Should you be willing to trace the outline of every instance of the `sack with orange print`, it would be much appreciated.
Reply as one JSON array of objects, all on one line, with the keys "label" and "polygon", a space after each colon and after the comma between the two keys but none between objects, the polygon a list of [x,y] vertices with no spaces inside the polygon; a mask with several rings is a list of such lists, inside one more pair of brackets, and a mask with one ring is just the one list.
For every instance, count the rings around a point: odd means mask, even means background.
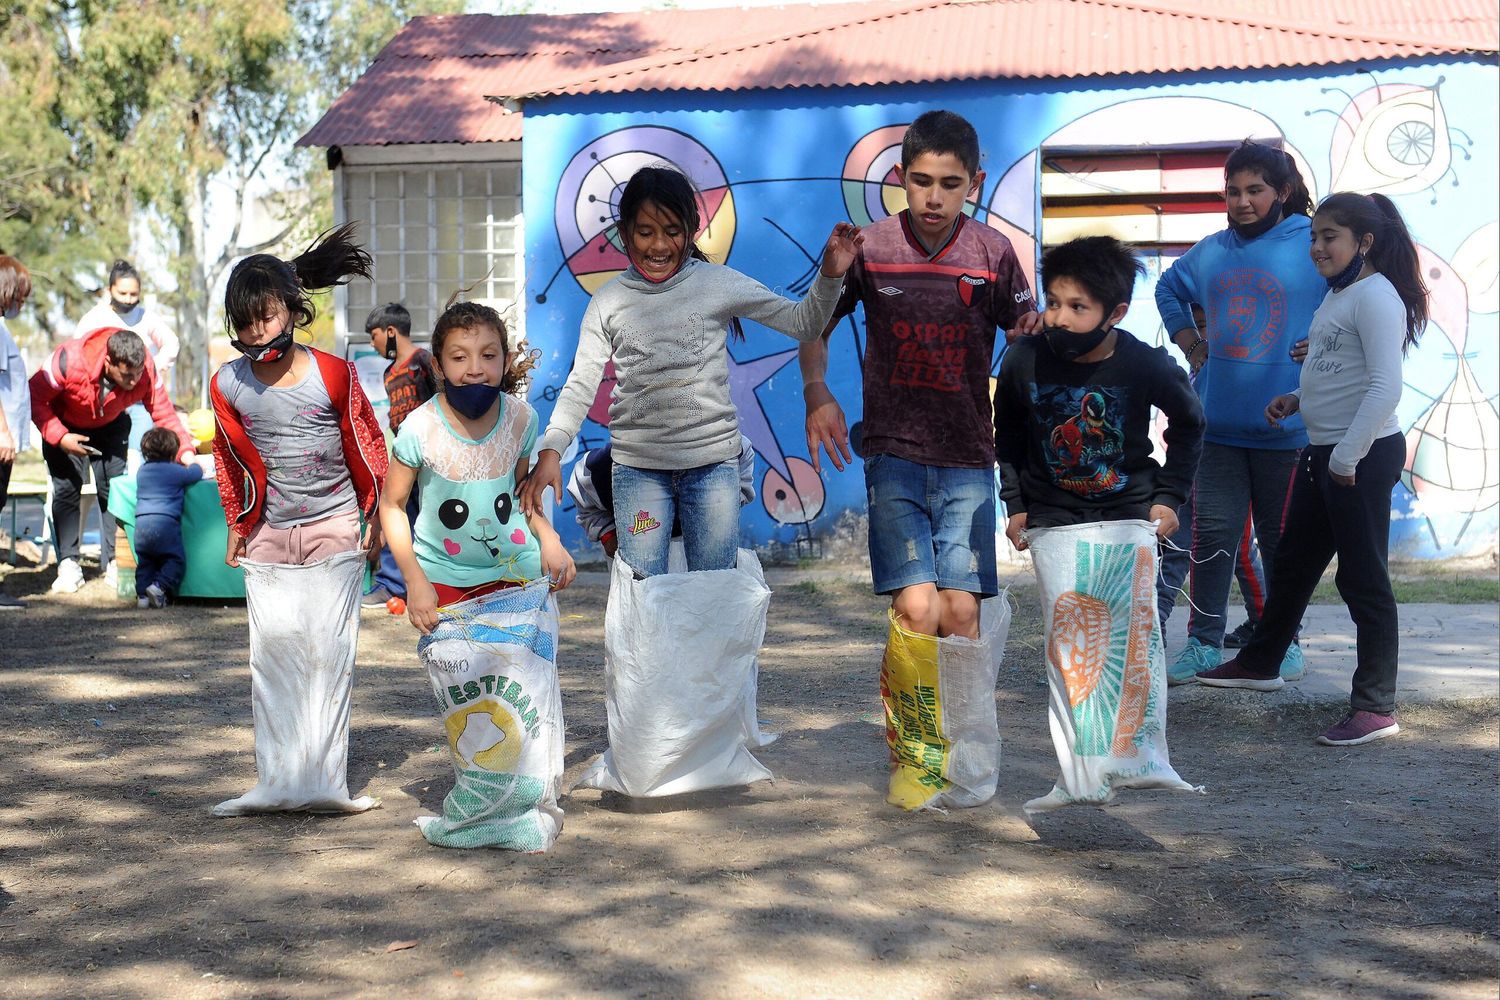
[{"label": "sack with orange print", "polygon": [[1156,602],[1157,546],[1154,526],[1147,521],[1130,520],[1036,529],[1027,534],[1043,607],[1049,689],[1049,725],[1061,767],[1061,775],[1051,793],[1024,803],[1027,813],[1074,804],[1109,803],[1118,788],[1158,788],[1203,791],[1180,778],[1170,763],[1166,738],[1166,669]]}]

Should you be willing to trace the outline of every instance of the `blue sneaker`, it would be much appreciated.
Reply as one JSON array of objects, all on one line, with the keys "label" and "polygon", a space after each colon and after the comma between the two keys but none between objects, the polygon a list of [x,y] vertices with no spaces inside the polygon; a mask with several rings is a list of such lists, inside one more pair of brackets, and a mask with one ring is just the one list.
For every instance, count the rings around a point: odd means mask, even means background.
[{"label": "blue sneaker", "polygon": [[1292,682],[1300,681],[1305,675],[1306,671],[1304,654],[1298,642],[1294,641],[1288,648],[1280,666],[1280,676],[1283,681]]},{"label": "blue sneaker", "polygon": [[1196,682],[1198,673],[1219,666],[1222,660],[1222,653],[1220,649],[1201,643],[1198,639],[1190,637],[1174,663],[1168,667],[1168,685],[1174,686]]}]

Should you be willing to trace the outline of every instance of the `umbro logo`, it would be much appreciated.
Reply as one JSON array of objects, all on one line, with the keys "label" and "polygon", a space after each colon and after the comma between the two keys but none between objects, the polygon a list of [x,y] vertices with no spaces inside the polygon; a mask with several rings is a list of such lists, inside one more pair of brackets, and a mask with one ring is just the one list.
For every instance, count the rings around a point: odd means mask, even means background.
[{"label": "umbro logo", "polygon": [[894,296],[903,294],[903,290],[893,286],[886,286],[878,289],[878,292],[883,295],[890,296]]}]

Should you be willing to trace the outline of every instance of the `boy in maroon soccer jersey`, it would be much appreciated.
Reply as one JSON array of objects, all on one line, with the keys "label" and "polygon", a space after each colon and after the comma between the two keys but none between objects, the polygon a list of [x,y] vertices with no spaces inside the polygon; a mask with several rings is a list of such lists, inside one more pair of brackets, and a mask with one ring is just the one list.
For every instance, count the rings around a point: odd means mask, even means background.
[{"label": "boy in maroon soccer jersey", "polygon": [[838,320],[864,302],[867,332],[863,379],[864,415],[861,447],[869,502],[869,544],[874,590],[892,597],[892,608],[906,629],[928,635],[978,637],[980,599],[997,594],[995,468],[990,373],[997,328],[1008,329],[1007,338],[1034,333],[1041,326],[1033,295],[1009,241],[1001,233],[964,215],[965,201],[978,196],[983,181],[977,133],[965,119],[945,110],[920,115],[906,131],[898,174],[909,208],[862,229],[864,245],[845,279],[843,294],[824,339],[800,346],[809,452],[816,470],[821,447],[840,471],[852,459],[843,412],[826,385],[827,337]]}]

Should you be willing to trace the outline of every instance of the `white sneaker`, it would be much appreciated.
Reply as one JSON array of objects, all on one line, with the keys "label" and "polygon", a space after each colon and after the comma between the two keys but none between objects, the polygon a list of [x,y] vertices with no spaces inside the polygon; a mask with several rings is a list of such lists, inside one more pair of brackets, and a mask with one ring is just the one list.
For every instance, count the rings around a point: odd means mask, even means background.
[{"label": "white sneaker", "polygon": [[138,609],[147,609],[149,606],[149,602],[147,597],[138,597],[136,605]]},{"label": "white sneaker", "polygon": [[149,607],[159,609],[165,607],[167,602],[167,596],[163,588],[158,583],[152,583],[147,587],[146,591]]},{"label": "white sneaker", "polygon": [[118,572],[117,565],[115,560],[110,560],[106,565],[104,572],[103,577],[108,587],[112,590],[117,589],[118,579]]},{"label": "white sneaker", "polygon": [[83,582],[83,576],[81,567],[76,559],[66,558],[58,563],[57,576],[51,587],[51,591],[55,593],[74,593],[81,589]]}]

